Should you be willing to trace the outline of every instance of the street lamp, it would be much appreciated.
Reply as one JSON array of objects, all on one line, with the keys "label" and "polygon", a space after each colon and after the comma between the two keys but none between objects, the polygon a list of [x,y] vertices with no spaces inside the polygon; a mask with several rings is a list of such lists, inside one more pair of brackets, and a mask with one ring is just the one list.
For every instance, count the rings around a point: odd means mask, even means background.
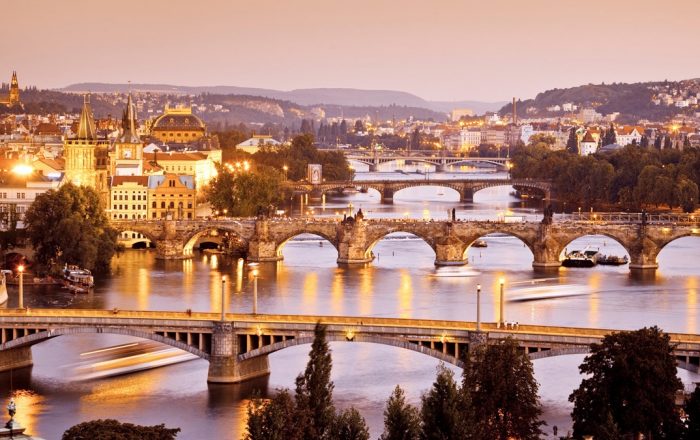
[{"label": "street lamp", "polygon": [[258,274],[258,270],[259,269],[255,268],[252,271],[253,281],[254,279],[253,300],[253,314],[256,315],[257,313],[257,286]]},{"label": "street lamp", "polygon": [[500,310],[499,327],[503,327],[505,323],[504,316],[504,286],[505,280],[502,276],[499,281],[500,285]]},{"label": "street lamp", "polygon": [[20,264],[17,269],[18,269],[19,275],[19,290],[18,308],[21,308],[20,309],[24,308],[23,301],[23,281],[24,265]]},{"label": "street lamp", "polygon": [[477,284],[477,298],[476,319],[476,331],[479,332],[481,331],[480,309],[480,305],[481,285]]},{"label": "street lamp", "polygon": [[578,207],[578,209],[579,221],[581,218],[581,207]]},{"label": "street lamp", "polygon": [[287,175],[288,167],[286,164],[283,166],[284,176],[284,180],[287,181]]},{"label": "street lamp", "polygon": [[225,321],[225,312],[224,293],[225,289],[226,277],[227,276],[223,275],[221,281],[222,285],[221,286],[221,322]]}]

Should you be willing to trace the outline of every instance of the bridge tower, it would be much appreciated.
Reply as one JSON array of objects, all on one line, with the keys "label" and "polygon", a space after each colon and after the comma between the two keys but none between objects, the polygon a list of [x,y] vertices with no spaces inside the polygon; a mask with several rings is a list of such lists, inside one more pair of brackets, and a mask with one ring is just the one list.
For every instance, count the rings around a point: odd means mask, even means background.
[{"label": "bridge tower", "polygon": [[282,255],[278,255],[277,250],[277,243],[272,237],[270,233],[270,222],[268,218],[264,217],[259,217],[255,223],[255,233],[252,239],[249,243],[248,250],[248,260],[254,262],[261,262],[278,261],[283,259]]}]

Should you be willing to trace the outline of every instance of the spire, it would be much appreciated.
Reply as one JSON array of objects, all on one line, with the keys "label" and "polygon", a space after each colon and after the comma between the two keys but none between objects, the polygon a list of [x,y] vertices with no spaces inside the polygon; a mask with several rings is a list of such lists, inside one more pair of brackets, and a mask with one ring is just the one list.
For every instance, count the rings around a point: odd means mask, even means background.
[{"label": "spire", "polygon": [[97,139],[95,123],[93,117],[92,111],[90,105],[90,101],[89,94],[84,96],[84,103],[81,114],[78,126],[77,136],[76,138],[80,140],[95,140]]},{"label": "spire", "polygon": [[125,110],[123,120],[122,122],[123,134],[120,140],[123,143],[137,144],[141,142],[136,131],[137,125],[136,120],[135,107],[133,103],[131,93],[128,93],[127,106]]}]

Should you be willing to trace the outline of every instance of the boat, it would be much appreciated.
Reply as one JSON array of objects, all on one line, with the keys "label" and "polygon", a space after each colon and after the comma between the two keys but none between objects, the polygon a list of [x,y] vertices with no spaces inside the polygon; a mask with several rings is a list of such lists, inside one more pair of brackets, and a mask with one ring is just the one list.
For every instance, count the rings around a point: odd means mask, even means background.
[{"label": "boat", "polygon": [[8,270],[2,270],[1,272],[0,270],[1,275],[0,282],[0,304],[5,304],[8,300],[8,296],[6,284],[6,277],[8,274],[12,274],[12,271]]},{"label": "boat", "polygon": [[576,250],[572,251],[566,254],[565,258],[562,262],[563,267],[593,267],[597,264],[597,260],[598,250],[589,249],[587,246],[583,251]]},{"label": "boat", "polygon": [[532,301],[570,297],[574,296],[587,295],[591,293],[588,287],[584,285],[570,284],[558,284],[554,285],[543,285],[527,288],[523,288],[512,290],[508,297],[508,302],[519,302]]},{"label": "boat", "polygon": [[479,239],[475,241],[474,241],[471,247],[484,248],[488,247],[488,243],[484,240],[483,239]]},{"label": "boat", "polygon": [[100,349],[80,354],[82,361],[71,366],[73,376],[79,380],[89,380],[117,376],[155,368],[182,362],[198,359],[198,356],[179,349],[152,342],[134,342]]},{"label": "boat", "polygon": [[451,267],[441,267],[437,269],[435,273],[432,274],[433,277],[441,278],[464,277],[472,277],[476,276],[481,273],[477,271],[466,267],[461,266],[457,267]]},{"label": "boat", "polygon": [[597,263],[603,265],[612,265],[616,266],[628,264],[629,262],[627,255],[621,256],[623,257],[612,255],[599,255],[597,258]]},{"label": "boat", "polygon": [[202,251],[203,253],[211,255],[219,255],[224,253],[221,249],[215,248],[207,248]]},{"label": "boat", "polygon": [[63,276],[64,286],[75,293],[87,293],[90,288],[94,287],[94,278],[89,270],[80,268],[74,265],[65,265],[63,272]]}]

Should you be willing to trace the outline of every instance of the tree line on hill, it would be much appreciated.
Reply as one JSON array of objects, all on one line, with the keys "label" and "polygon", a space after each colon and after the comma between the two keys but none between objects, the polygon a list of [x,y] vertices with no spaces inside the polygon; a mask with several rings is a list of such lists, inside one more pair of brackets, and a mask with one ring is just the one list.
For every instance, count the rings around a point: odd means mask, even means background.
[{"label": "tree line on hill", "polygon": [[511,176],[515,178],[526,178],[547,179],[552,181],[557,198],[568,205],[572,211],[576,207],[589,207],[604,208],[612,205],[627,210],[679,208],[686,212],[694,211],[698,203],[700,179],[700,150],[695,148],[675,149],[662,149],[630,145],[616,151],[583,156],[567,150],[551,150],[552,141],[545,136],[533,136],[529,145],[513,150]]}]

